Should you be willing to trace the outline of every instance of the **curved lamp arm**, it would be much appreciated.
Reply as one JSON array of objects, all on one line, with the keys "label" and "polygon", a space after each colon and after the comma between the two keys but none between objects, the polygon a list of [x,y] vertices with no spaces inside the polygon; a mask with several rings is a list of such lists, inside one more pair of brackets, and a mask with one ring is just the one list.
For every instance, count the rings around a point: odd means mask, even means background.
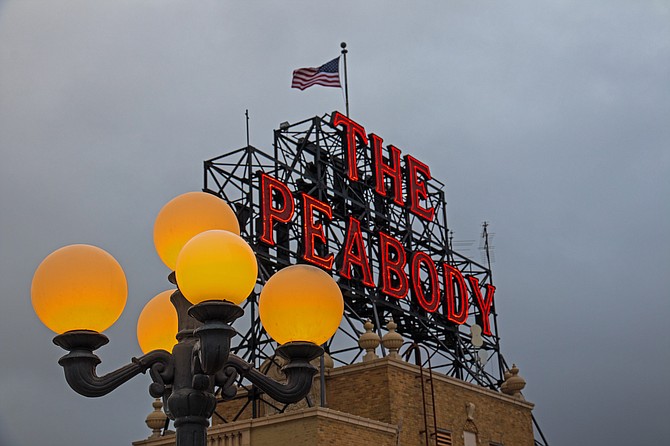
[{"label": "curved lamp arm", "polygon": [[151,369],[150,373],[154,382],[150,388],[150,393],[156,397],[161,396],[165,391],[165,385],[171,383],[173,374],[173,359],[171,354],[163,350],[155,350],[137,358],[133,358],[132,362],[102,376],[97,376],[96,367],[102,361],[92,352],[98,348],[108,343],[108,339],[105,335],[93,331],[80,330],[67,332],[55,337],[52,342],[70,352],[57,361],[64,369],[66,381],[75,392],[88,397],[99,397],[105,395],[137,375]]},{"label": "curved lamp arm", "polygon": [[230,353],[226,366],[230,366],[275,400],[284,403],[294,403],[302,399],[308,394],[312,384],[313,376],[318,370],[309,362],[324,353],[323,349],[316,344],[305,342],[291,342],[277,348],[277,354],[289,361],[281,370],[287,377],[287,384],[280,383],[256,370],[252,365],[235,355]]}]

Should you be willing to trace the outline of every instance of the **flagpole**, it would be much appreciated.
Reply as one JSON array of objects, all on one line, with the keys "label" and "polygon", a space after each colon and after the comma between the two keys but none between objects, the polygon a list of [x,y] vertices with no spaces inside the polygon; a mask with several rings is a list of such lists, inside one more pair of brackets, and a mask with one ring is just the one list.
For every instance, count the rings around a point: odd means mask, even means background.
[{"label": "flagpole", "polygon": [[345,92],[345,100],[346,116],[349,117],[349,102],[348,89],[347,66],[347,55],[348,51],[346,48],[346,42],[342,42],[341,45],[342,50],[341,52],[343,56],[344,60],[344,70]]}]

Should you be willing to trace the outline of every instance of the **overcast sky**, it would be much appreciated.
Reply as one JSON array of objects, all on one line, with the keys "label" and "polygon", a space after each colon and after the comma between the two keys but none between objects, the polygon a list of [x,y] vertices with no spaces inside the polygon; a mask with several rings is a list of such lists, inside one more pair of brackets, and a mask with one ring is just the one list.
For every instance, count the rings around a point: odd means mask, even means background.
[{"label": "overcast sky", "polygon": [[[495,249],[494,278],[503,355],[528,382],[525,393],[551,445],[656,445],[666,441],[670,396],[670,340],[665,325],[670,315],[670,235],[670,0],[539,1],[535,0],[354,1],[108,0],[0,0],[0,281],[3,293],[0,314],[0,446],[31,445],[120,446],[150,435],[143,418],[152,410],[148,376],[140,376],[102,399],[86,399],[69,390],[57,360],[64,352],[50,342],[54,335],[38,321],[30,306],[29,284],[36,266],[51,251],[71,243],[91,243],[109,251],[124,266],[129,284],[129,301],[119,321],[106,332],[112,342],[100,350],[102,372],[118,367],[140,353],[134,329],[141,308],[154,295],[170,287],[152,242],[152,225],[159,208],[173,196],[202,187],[202,161],[245,145],[244,109],[251,111],[251,144],[269,150],[276,126],[345,108],[341,89],[315,87],[302,92],[289,88],[293,68],[319,65],[339,55],[339,42],[348,42],[351,116],[369,130],[430,165],[434,176],[445,183],[449,224],[457,240],[477,240],[484,220],[490,222]],[[480,261],[477,241],[462,253]]]}]

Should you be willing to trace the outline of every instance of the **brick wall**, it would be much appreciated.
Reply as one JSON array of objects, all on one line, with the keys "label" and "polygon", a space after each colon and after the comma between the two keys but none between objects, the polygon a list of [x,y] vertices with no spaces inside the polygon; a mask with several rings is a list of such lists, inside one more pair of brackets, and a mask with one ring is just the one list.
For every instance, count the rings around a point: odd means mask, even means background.
[{"label": "brick wall", "polygon": [[[464,446],[463,431],[476,432],[479,445],[486,446],[492,441],[507,446],[533,446],[532,404],[503,394],[439,374],[433,374],[432,381],[425,370],[423,379],[426,404],[422,401],[421,374],[418,367],[396,359],[382,358],[377,360],[326,370],[326,395],[328,408],[310,407],[304,401],[292,406],[284,413],[278,413],[267,406],[258,408],[259,418],[251,419],[251,407],[247,407],[236,422],[224,423],[215,415],[209,437],[216,444],[227,444],[228,438],[235,438],[238,446],[263,446],[280,445],[303,446],[339,445],[348,446],[426,446],[425,412],[428,423],[428,446],[435,446],[433,412],[437,421],[437,428],[451,432],[453,446]],[[219,403],[217,412],[230,422],[247,400],[245,391],[241,389],[236,400]],[[170,444],[170,439],[138,441],[135,446],[156,446]],[[319,404],[318,377],[310,395],[314,403]],[[433,406],[430,391],[431,381],[436,400]]]},{"label": "brick wall", "polygon": [[[533,404],[439,374],[434,374],[432,380],[436,402],[433,407],[428,373],[424,370],[424,390],[426,405],[422,402],[421,375],[419,367],[398,360],[384,358],[334,369],[328,372],[326,383],[328,408],[399,426],[401,445],[425,445],[425,431],[424,410],[427,416],[429,444],[433,445],[434,422],[433,415],[434,410],[438,428],[452,432],[453,446],[463,446],[463,432],[466,430],[477,433],[479,444],[488,445],[490,441],[512,446],[530,446],[534,444],[531,413]],[[473,419],[468,421],[467,403],[474,404]]]}]

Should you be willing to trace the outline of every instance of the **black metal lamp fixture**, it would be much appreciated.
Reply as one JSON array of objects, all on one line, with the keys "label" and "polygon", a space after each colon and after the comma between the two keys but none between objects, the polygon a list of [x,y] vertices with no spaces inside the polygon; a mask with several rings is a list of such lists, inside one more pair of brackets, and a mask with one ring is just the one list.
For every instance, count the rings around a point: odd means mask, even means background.
[{"label": "black metal lamp fixture", "polygon": [[245,312],[239,305],[255,288],[257,276],[257,263],[252,249],[239,235],[239,225],[230,207],[216,196],[194,191],[173,199],[159,213],[154,229],[154,241],[160,257],[174,271],[168,278],[178,288],[169,296],[178,320],[177,344],[170,349],[154,349],[113,372],[98,377],[95,369],[101,361],[94,351],[109,342],[101,332],[111,326],[121,314],[127,298],[127,285],[123,271],[114,258],[100,248],[88,245],[68,245],[48,255],[36,270],[31,289],[33,308],[46,326],[59,334],[52,341],[69,352],[59,360],[70,388],[87,397],[97,397],[105,395],[137,375],[149,371],[152,381],[148,392],[155,398],[163,397],[166,414],[175,422],[177,446],[206,446],[206,429],[216,406],[216,389],[225,400],[234,397],[237,391],[235,381],[242,376],[279,402],[292,403],[304,398],[310,390],[316,369],[310,362],[324,353],[320,345],[333,335],[342,317],[343,301],[339,287],[327,273],[315,267],[304,265],[295,265],[283,269],[270,278],[264,286],[259,299],[259,314],[266,330],[280,345],[275,352],[287,361],[283,371],[287,378],[286,383],[276,382],[230,351],[231,339],[236,333],[231,324]]}]

